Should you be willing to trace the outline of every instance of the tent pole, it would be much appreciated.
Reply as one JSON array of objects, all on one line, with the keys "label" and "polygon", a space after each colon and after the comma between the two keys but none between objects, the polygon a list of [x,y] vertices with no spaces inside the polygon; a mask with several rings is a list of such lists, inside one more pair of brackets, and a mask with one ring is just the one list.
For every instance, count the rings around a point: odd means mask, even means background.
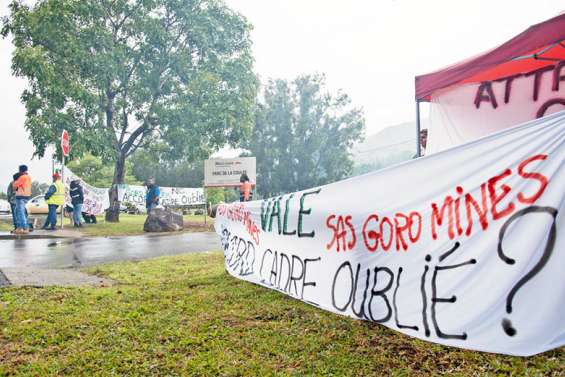
[{"label": "tent pole", "polygon": [[420,127],[421,129],[420,122],[420,100],[416,100],[416,157],[420,157],[421,155],[420,134]]}]

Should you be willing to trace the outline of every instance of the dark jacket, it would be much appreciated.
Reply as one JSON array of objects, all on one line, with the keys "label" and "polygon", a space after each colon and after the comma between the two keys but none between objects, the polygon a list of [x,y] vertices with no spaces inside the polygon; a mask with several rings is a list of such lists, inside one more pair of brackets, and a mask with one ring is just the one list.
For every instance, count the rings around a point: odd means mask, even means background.
[{"label": "dark jacket", "polygon": [[49,188],[47,192],[45,193],[44,198],[46,200],[48,200],[56,191],[56,187],[53,183]]},{"label": "dark jacket", "polygon": [[72,181],[70,185],[70,191],[71,201],[73,205],[82,204],[83,204],[84,200],[84,195],[82,186],[78,183],[74,181]]},{"label": "dark jacket", "polygon": [[12,180],[8,186],[7,193],[7,198],[8,202],[12,205],[15,205],[16,203],[16,193],[14,189],[13,188],[13,181]]}]

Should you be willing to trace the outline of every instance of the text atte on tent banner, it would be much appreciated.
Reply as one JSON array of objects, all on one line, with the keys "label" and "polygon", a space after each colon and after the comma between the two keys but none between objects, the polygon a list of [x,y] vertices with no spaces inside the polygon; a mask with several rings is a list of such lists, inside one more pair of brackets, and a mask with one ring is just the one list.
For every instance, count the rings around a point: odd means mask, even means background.
[{"label": "text atte on tent banner", "polygon": [[565,344],[565,317],[563,311],[565,284],[563,265],[565,258],[565,225],[563,215],[565,208],[565,112],[561,112],[446,151],[373,173],[332,184],[261,201],[221,205],[214,225],[222,243],[227,271],[234,276],[279,291],[328,311],[379,323],[408,335],[433,342],[469,349],[517,355],[536,354]]}]

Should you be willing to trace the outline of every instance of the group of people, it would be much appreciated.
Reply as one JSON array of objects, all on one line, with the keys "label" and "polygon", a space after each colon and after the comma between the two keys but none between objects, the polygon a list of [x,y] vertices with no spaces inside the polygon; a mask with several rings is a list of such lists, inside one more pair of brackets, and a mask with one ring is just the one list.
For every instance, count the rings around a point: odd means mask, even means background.
[{"label": "group of people", "polygon": [[[11,209],[14,227],[13,234],[26,234],[33,230],[33,225],[30,223],[26,206],[32,195],[32,180],[28,172],[28,167],[25,165],[21,165],[8,186],[7,194]],[[45,221],[42,227],[43,230],[55,230],[57,226],[57,210],[65,205],[65,187],[62,181],[59,173],[54,173],[52,177],[53,181],[44,196],[48,209],[48,213]],[[82,206],[84,202],[84,193],[79,179],[73,179],[70,184],[70,195],[72,206],[72,220],[75,227],[82,227]]]},{"label": "group of people", "polygon": [[[60,206],[62,211],[65,204],[65,188],[59,173],[55,173],[53,176],[53,182],[46,193],[44,197],[48,206],[48,214],[44,224],[42,227],[43,230],[55,230],[57,226],[57,211]],[[82,186],[79,179],[73,179],[70,183],[70,188],[69,192],[72,205],[70,213],[72,213],[71,217],[74,227],[82,227],[82,221],[81,217],[84,200],[84,194]]]},{"label": "group of people", "polygon": [[[83,215],[82,208],[84,201],[84,193],[83,188],[79,179],[75,179],[71,181],[69,191],[72,207],[68,206],[65,210],[65,187],[62,181],[60,173],[54,173],[52,177],[53,181],[44,196],[48,209],[48,213],[42,228],[44,230],[55,230],[57,226],[57,212],[59,208],[72,213],[72,221],[75,227],[82,227],[83,221],[81,217]],[[7,194],[12,213],[14,228],[12,233],[19,234],[25,234],[33,230],[33,226],[29,221],[26,206],[32,195],[32,180],[28,172],[28,167],[25,165],[21,165],[8,186]],[[156,185],[154,178],[149,178],[145,184],[147,188],[146,199],[146,206],[148,214],[158,206],[161,194],[160,187]],[[252,191],[253,185],[247,175],[243,174],[240,179],[240,201],[248,201],[252,200]]]}]

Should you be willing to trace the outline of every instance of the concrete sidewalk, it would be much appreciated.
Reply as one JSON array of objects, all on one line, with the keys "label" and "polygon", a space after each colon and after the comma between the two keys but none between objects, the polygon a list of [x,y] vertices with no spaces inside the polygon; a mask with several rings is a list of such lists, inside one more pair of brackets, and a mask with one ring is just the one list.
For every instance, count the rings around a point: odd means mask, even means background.
[{"label": "concrete sidewalk", "polygon": [[72,228],[68,229],[67,228],[63,229],[58,229],[53,231],[41,230],[41,229],[22,235],[12,234],[8,232],[0,232],[0,240],[6,240],[39,239],[47,239],[68,238],[73,239],[82,238],[83,236],[81,232]]}]

